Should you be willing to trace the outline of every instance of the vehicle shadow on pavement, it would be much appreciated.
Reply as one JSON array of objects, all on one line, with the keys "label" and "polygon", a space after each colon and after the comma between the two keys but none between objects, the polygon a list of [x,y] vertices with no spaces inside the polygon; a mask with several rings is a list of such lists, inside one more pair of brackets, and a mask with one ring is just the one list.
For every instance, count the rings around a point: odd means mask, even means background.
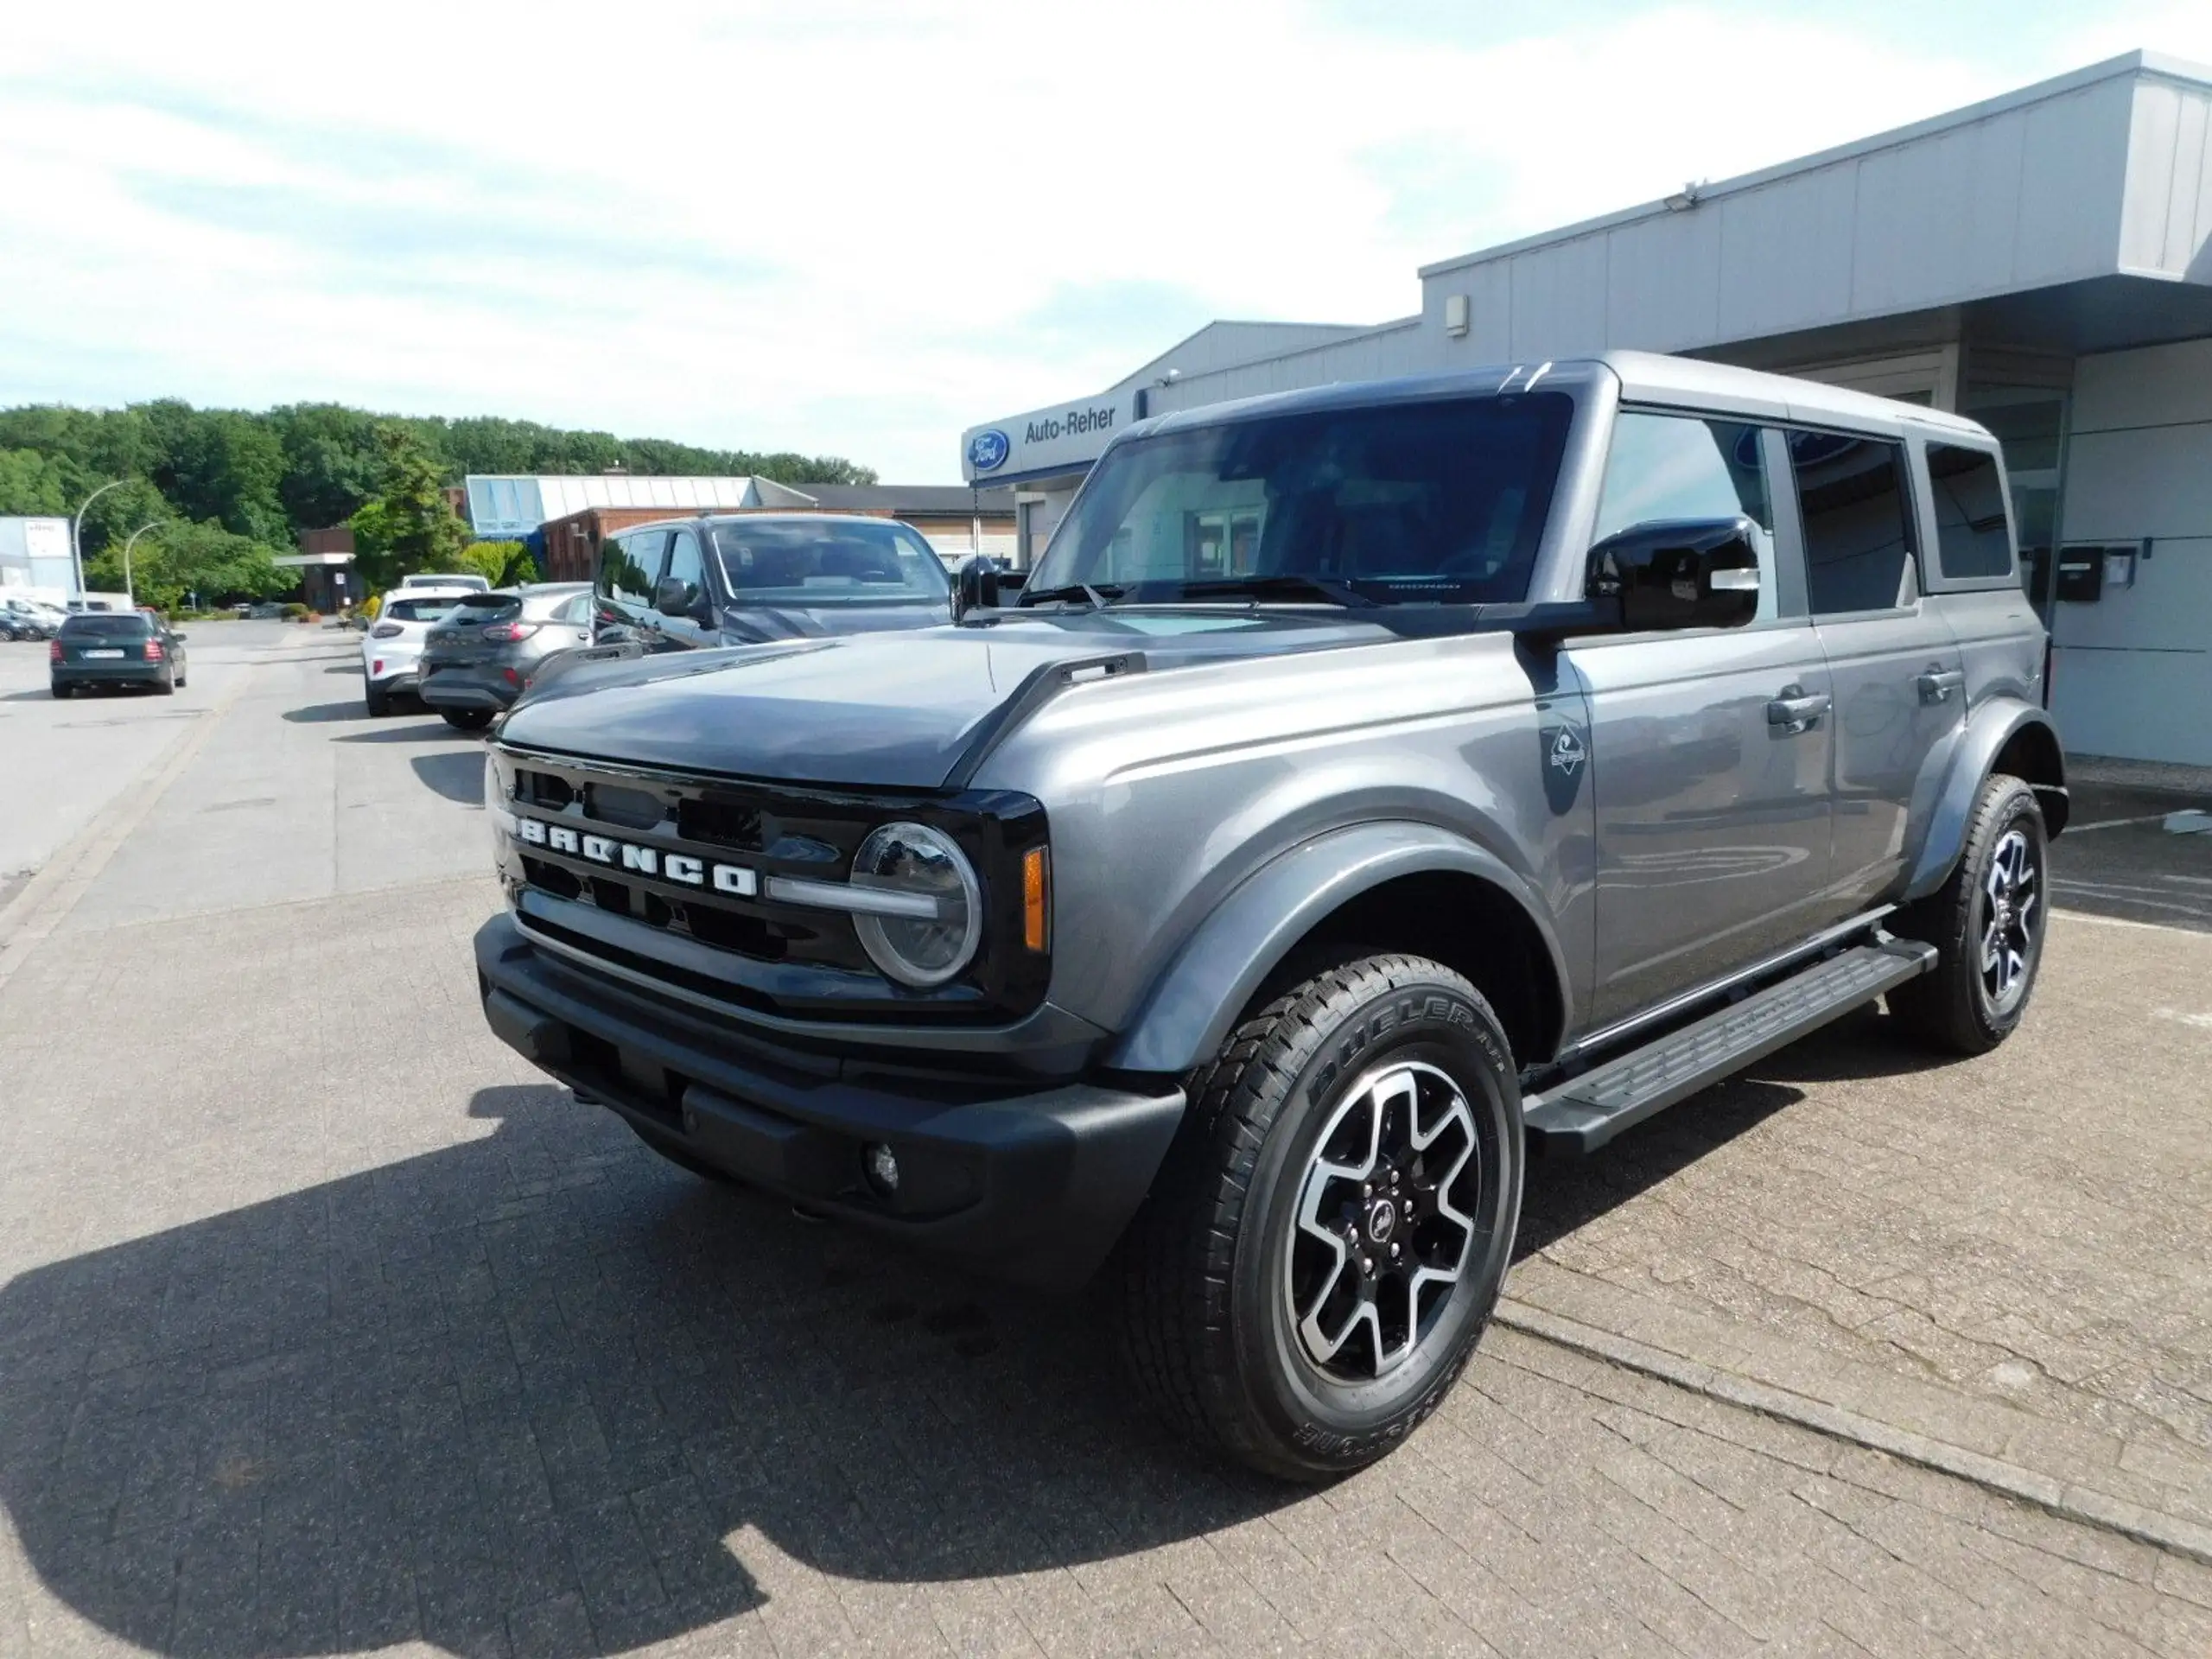
[{"label": "vehicle shadow on pavement", "polygon": [[359,697],[342,702],[312,705],[282,711],[282,719],[293,723],[324,723],[366,718],[365,706]]},{"label": "vehicle shadow on pavement", "polygon": [[1748,1068],[1746,1071],[1662,1110],[1589,1157],[1536,1159],[1529,1166],[1515,1260],[1529,1257],[1669,1179],[1806,1097],[1800,1084],[1894,1076],[1963,1063],[1916,1045],[1880,1011],[1871,1006],[1847,1015]]},{"label": "vehicle shadow on pavement", "polygon": [[467,805],[481,806],[485,795],[485,760],[480,752],[473,747],[410,757],[409,765],[420,782],[443,798]]},{"label": "vehicle shadow on pavement", "polygon": [[179,1659],[264,1659],[351,1651],[420,1638],[449,1652],[622,1649],[696,1630],[785,1594],[818,1607],[831,1579],[888,1584],[965,1579],[1106,1560],[1252,1519],[1298,1496],[1172,1444],[1127,1398],[1094,1302],[1035,1298],[912,1262],[840,1230],[808,1225],[760,1195],[709,1185],[660,1163],[608,1115],[549,1086],[480,1090],[470,1109],[498,1127],[480,1138],[30,1271],[0,1288],[0,1492],[26,1557],[52,1593],[109,1633]]},{"label": "vehicle shadow on pavement", "polygon": [[402,715],[367,730],[339,735],[332,741],[341,743],[373,743],[421,742],[435,741],[471,741],[482,734],[461,732],[434,715]]}]

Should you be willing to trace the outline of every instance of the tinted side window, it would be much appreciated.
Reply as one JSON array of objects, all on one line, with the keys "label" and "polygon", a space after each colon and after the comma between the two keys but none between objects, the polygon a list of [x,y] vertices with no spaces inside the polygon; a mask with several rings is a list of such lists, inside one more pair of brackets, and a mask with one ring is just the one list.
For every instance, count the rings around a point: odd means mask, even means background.
[{"label": "tinted side window", "polygon": [[607,540],[602,551],[598,588],[600,594],[613,603],[637,607],[648,606],[664,532],[639,532]]},{"label": "tinted side window", "polygon": [[1931,442],[1926,448],[1938,535],[1938,557],[1942,574],[1948,578],[2002,577],[2012,574],[2012,553],[1999,468],[1994,454],[1985,451]]},{"label": "tinted side window", "polygon": [[1823,432],[1793,431],[1788,440],[1804,527],[1810,610],[1816,615],[1892,608],[1910,601],[1913,544],[1902,447],[1894,442]]},{"label": "tinted side window", "polygon": [[1762,580],[1757,620],[1766,620],[1778,614],[1778,596],[1772,507],[1758,427],[1690,416],[1624,411],[1615,422],[1596,526],[1595,540],[1653,521],[1746,517],[1758,528],[1755,541]]},{"label": "tinted side window", "polygon": [[687,613],[696,607],[703,591],[704,575],[700,550],[695,533],[688,529],[674,531],[666,573],[667,578],[682,581],[686,586],[686,600],[681,612]]}]

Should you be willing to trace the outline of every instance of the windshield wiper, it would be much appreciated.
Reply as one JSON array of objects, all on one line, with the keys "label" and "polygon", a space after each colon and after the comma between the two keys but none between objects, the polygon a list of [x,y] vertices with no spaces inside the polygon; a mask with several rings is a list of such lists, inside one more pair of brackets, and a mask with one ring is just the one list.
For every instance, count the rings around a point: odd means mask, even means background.
[{"label": "windshield wiper", "polygon": [[1123,593],[1123,588],[1110,584],[1102,589],[1083,582],[1043,589],[1023,589],[1020,602],[1024,607],[1060,601],[1084,601],[1095,609],[1104,610]]},{"label": "windshield wiper", "polygon": [[1374,608],[1378,602],[1346,583],[1319,576],[1292,574],[1278,574],[1206,580],[1179,584],[1177,599],[1246,598],[1256,600],[1298,598],[1318,598],[1347,608]]}]

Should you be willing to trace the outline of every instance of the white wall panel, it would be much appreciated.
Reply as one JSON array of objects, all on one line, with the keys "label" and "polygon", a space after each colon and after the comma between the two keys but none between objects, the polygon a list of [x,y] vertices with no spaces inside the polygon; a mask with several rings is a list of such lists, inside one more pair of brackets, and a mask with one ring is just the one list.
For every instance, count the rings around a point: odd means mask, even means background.
[{"label": "white wall panel", "polygon": [[[2063,532],[2066,540],[2212,536],[2212,425],[2191,423],[2075,435],[2069,442],[2064,485]],[[2205,626],[2212,630],[2212,613],[2207,613]]]},{"label": "white wall panel", "polygon": [[1719,213],[1722,219],[1722,258],[1716,316],[1716,340],[1741,340],[1812,326],[1845,315],[1851,306],[1853,229],[1859,164],[1842,162],[1724,198],[1699,212]]},{"label": "white wall panel", "polygon": [[2033,105],[2025,111],[2018,256],[2012,273],[2015,283],[2037,284],[2078,279],[2111,272],[2116,264],[2122,198],[2125,194],[2135,79],[2118,78]]},{"label": "white wall panel", "polygon": [[1642,219],[1608,232],[1606,344],[1612,347],[1663,351],[1709,343],[1717,337],[1722,219],[1717,212],[1694,210]]},{"label": "white wall panel", "polygon": [[2113,429],[2212,421],[2212,340],[2201,340],[2137,350],[2082,357],[2076,363],[2071,426],[2076,435]]},{"label": "white wall panel", "polygon": [[1535,250],[1514,258],[1511,282],[1512,339],[1509,359],[1521,360],[1570,356],[1605,347],[1608,238],[1594,234],[1554,246]]},{"label": "white wall panel", "polygon": [[[2145,652],[2212,652],[2212,535],[2193,537],[2164,537],[2155,540],[2151,558],[2139,561],[2134,585],[2108,589],[2094,602],[2061,602],[2053,607],[2054,640],[2063,646]],[[2191,715],[2198,720],[2212,717],[2212,704]]]},{"label": "white wall panel", "polygon": [[2212,137],[2212,93],[2165,81],[2146,80],[2136,89],[2130,131],[2127,182],[2120,230],[2120,262],[2129,269],[2212,280],[2212,273],[2199,264],[2208,236],[2212,234],[2212,201],[2207,199],[2208,137]]},{"label": "white wall panel", "polygon": [[2050,709],[2066,748],[2072,753],[2196,765],[2212,765],[2212,723],[2201,712],[2212,706],[2212,654],[2060,649],[2054,653]]}]

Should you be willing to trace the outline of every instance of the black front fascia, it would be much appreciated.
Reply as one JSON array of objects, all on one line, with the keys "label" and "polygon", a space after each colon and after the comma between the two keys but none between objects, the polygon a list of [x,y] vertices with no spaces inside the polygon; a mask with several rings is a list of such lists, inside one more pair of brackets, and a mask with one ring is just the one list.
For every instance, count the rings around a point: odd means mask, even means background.
[{"label": "black front fascia", "polygon": [[[1032,1012],[1042,1002],[1050,976],[1050,956],[1027,950],[1022,938],[1022,857],[1048,838],[1045,810],[1032,797],[1005,791],[850,793],[812,787],[652,771],[499,745],[493,752],[510,811],[626,844],[756,871],[761,888],[752,897],[714,892],[543,845],[502,842],[499,872],[524,927],[578,955],[731,1007],[781,1015],[892,1023],[997,1025]],[[950,836],[971,861],[984,897],[984,934],[971,965],[948,985],[919,991],[888,979],[867,957],[848,912],[771,898],[766,885],[773,875],[843,883],[861,843],[874,828],[896,820],[924,823]]]}]

